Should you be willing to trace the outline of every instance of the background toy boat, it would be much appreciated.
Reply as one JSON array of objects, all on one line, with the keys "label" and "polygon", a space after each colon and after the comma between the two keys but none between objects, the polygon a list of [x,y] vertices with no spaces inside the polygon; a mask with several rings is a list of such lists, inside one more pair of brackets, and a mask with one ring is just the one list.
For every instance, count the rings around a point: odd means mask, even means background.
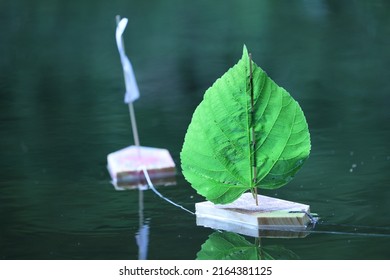
[{"label": "background toy boat", "polygon": [[131,63],[125,53],[124,45],[122,35],[126,27],[128,20],[127,18],[120,19],[117,15],[116,41],[122,64],[126,89],[125,98],[125,103],[128,104],[133,135],[135,144],[111,153],[107,157],[107,167],[112,179],[113,184],[117,190],[132,189],[142,188],[148,186],[143,170],[147,171],[152,183],[156,186],[159,185],[170,185],[175,184],[175,172],[176,174],[175,164],[168,150],[159,148],[145,147],[140,145],[136,120],[134,111],[133,102],[139,98],[139,91]]}]

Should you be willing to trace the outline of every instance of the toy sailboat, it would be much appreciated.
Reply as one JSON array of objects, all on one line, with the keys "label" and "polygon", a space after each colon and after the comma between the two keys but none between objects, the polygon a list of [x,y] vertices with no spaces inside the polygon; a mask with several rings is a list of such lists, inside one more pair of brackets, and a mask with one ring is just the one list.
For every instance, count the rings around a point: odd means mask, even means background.
[{"label": "toy sailboat", "polygon": [[127,18],[121,18],[117,15],[116,41],[123,69],[126,90],[124,103],[128,103],[134,141],[134,145],[129,146],[112,153],[107,156],[107,167],[112,179],[113,184],[117,190],[144,188],[148,186],[143,172],[146,168],[150,178],[154,185],[170,185],[175,184],[175,175],[176,171],[175,164],[168,150],[159,148],[141,146],[140,144],[133,104],[134,101],[139,98],[139,91],[132,66],[130,61],[126,55],[122,35],[128,22]]}]

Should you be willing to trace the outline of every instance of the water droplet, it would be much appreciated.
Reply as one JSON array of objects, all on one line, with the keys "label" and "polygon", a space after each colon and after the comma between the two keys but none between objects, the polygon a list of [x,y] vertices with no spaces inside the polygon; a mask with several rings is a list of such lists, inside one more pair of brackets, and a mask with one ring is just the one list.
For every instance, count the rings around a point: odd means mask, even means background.
[{"label": "water droplet", "polygon": [[358,165],[354,163],[353,165],[352,163],[352,168],[356,168],[357,166]]},{"label": "water droplet", "polygon": [[352,173],[353,171],[352,167],[349,171],[350,172]]},{"label": "water droplet", "polygon": [[354,155],[354,151],[350,151],[350,156],[353,156]]}]

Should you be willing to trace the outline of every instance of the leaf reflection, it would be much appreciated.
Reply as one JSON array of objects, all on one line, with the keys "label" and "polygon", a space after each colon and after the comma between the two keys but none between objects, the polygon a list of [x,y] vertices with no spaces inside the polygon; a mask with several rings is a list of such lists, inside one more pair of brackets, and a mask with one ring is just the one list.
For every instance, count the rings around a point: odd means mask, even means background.
[{"label": "leaf reflection", "polygon": [[276,245],[266,246],[262,246],[259,238],[256,238],[254,245],[245,238],[238,234],[230,232],[214,232],[209,237],[205,243],[201,246],[201,250],[197,254],[197,260],[266,260],[285,259],[289,260],[294,259],[299,259],[299,257],[293,252],[281,246]]}]

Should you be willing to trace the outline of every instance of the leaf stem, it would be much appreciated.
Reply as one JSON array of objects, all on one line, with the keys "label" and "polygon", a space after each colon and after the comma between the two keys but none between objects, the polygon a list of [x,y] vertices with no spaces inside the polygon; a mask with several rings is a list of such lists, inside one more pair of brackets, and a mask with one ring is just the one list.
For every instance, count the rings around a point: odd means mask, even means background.
[{"label": "leaf stem", "polygon": [[256,202],[256,206],[258,206],[257,188],[256,185],[257,172],[256,161],[256,146],[255,127],[255,123],[254,118],[255,120],[254,102],[254,98],[253,79],[252,58],[252,56],[250,52],[249,54],[249,59],[250,81],[250,85],[251,107],[251,126],[252,154],[251,158],[252,168],[252,180],[251,185],[252,183],[253,194],[255,197]]}]

